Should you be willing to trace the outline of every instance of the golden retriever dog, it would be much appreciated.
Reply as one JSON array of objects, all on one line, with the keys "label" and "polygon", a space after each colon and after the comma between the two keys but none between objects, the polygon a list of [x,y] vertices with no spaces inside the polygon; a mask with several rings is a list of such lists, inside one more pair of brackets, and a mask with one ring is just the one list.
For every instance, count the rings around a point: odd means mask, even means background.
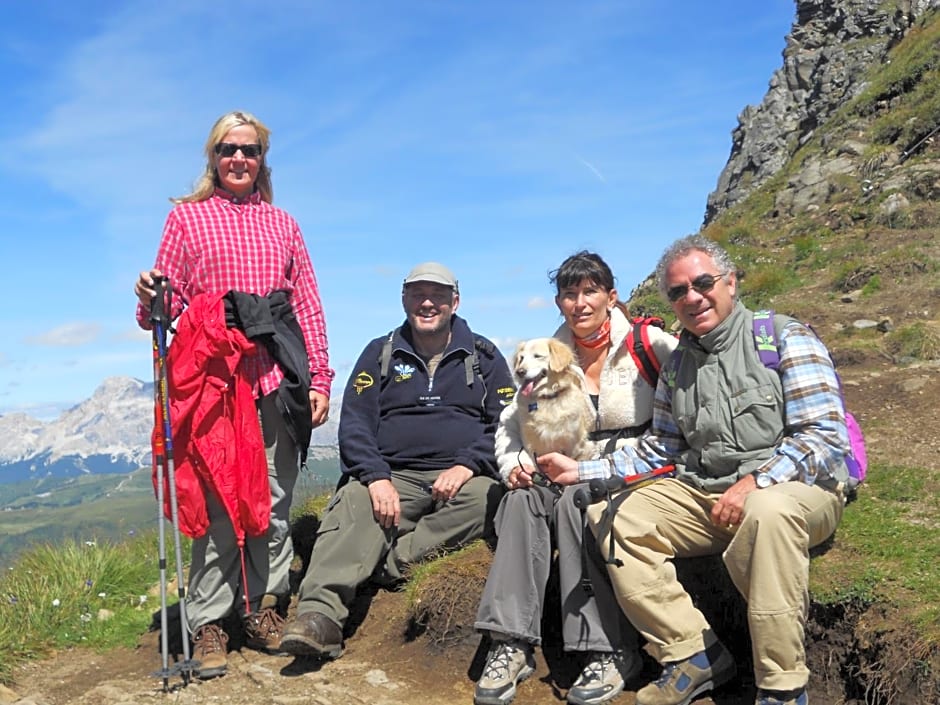
[{"label": "golden retriever dog", "polygon": [[564,343],[554,338],[537,338],[519,343],[513,359],[513,369],[518,387],[516,395],[516,414],[524,448],[533,459],[549,452],[556,451],[575,459],[591,458],[591,445],[587,439],[595,421],[595,413],[586,388],[583,372],[576,363],[572,349]]}]

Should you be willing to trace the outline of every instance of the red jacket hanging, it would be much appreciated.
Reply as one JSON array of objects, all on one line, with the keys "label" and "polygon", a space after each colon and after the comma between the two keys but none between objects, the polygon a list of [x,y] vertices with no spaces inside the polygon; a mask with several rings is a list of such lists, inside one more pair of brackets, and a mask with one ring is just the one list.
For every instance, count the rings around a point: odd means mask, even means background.
[{"label": "red jacket hanging", "polygon": [[[225,508],[232,522],[239,545],[243,545],[245,536],[258,536],[267,532],[271,510],[271,500],[266,456],[257,409],[250,386],[240,369],[239,362],[244,355],[253,353],[256,347],[240,330],[226,327],[223,294],[195,296],[177,322],[177,329],[168,352],[170,413],[178,504],[179,529],[193,539],[204,535],[209,525],[205,492],[211,491]],[[170,517],[168,478],[165,478],[165,514]],[[155,460],[153,480],[156,488],[157,476]],[[162,434],[162,428],[155,428],[153,435]]]}]

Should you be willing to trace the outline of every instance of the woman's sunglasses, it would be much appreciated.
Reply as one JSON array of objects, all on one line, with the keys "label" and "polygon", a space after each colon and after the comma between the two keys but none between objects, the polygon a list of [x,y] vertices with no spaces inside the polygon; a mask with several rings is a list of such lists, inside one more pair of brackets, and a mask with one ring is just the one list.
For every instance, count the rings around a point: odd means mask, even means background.
[{"label": "woman's sunglasses", "polygon": [[252,159],[257,158],[261,155],[262,149],[261,145],[256,143],[240,144],[221,142],[215,145],[214,150],[217,155],[226,158],[231,158],[240,150],[244,158]]},{"label": "woman's sunglasses", "polygon": [[704,274],[700,275],[691,281],[690,285],[683,284],[671,287],[667,289],[666,296],[670,302],[677,302],[685,297],[688,293],[690,287],[700,294],[705,294],[713,289],[718,280],[725,276],[724,272],[716,275]]}]

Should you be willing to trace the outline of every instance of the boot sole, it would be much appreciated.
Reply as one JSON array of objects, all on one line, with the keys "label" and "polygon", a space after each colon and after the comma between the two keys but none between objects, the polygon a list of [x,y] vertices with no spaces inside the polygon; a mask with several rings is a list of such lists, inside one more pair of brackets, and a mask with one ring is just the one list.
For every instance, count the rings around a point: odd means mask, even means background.
[{"label": "boot sole", "polygon": [[336,659],[340,657],[343,652],[342,645],[326,645],[319,643],[314,640],[298,635],[283,635],[280,646],[280,652],[300,656],[318,656],[331,659]]},{"label": "boot sole", "polygon": [[[690,705],[690,703],[701,695],[707,692],[718,689],[736,677],[737,673],[736,666],[732,663],[731,667],[724,671],[713,676],[713,678],[706,681],[701,684],[690,693],[682,700],[677,703],[677,705]],[[636,700],[637,705],[643,705],[639,699]]]},{"label": "boot sole", "polygon": [[200,680],[208,680],[222,676],[227,673],[227,665],[226,665],[205,669],[196,669],[195,673],[195,677]]}]

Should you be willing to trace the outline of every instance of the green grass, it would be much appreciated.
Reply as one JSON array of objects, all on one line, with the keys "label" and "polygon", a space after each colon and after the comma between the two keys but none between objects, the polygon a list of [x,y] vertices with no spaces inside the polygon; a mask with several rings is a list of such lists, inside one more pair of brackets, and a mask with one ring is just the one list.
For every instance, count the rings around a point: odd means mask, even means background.
[{"label": "green grass", "polygon": [[[150,624],[152,613],[160,607],[159,593],[151,595],[151,587],[159,584],[158,545],[156,530],[120,543],[69,540],[59,544],[39,544],[24,553],[0,577],[0,677],[0,682],[9,683],[15,666],[23,660],[40,657],[55,649],[79,645],[102,649],[133,645]],[[175,565],[172,543],[168,538],[168,565]]]},{"label": "green grass", "polygon": [[886,338],[885,345],[889,353],[899,360],[918,360],[927,361],[940,359],[940,333],[933,327],[922,321],[917,321],[892,331]]},{"label": "green grass", "polygon": [[876,465],[870,468],[868,479],[859,490],[857,499],[848,505],[836,535],[835,550],[814,560],[811,587],[814,599],[829,603],[860,599],[866,603],[882,602],[896,607],[920,633],[918,637],[940,642],[940,522],[935,499],[940,493],[940,480],[935,473],[926,469]]}]

